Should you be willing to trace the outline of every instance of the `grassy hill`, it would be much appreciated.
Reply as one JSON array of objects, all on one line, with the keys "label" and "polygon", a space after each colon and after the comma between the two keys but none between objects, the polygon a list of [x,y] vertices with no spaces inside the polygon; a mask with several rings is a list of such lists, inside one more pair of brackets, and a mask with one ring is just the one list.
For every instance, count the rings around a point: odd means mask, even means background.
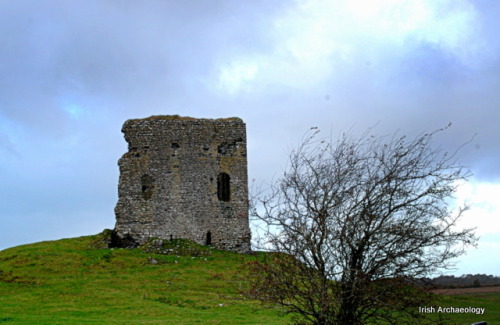
[{"label": "grassy hill", "polygon": [[111,249],[104,248],[102,234],[98,235],[25,245],[0,251],[0,324],[195,324],[286,324],[287,320],[270,310],[262,310],[258,302],[245,300],[239,291],[245,284],[244,263],[256,257],[215,250],[182,241],[173,243],[160,252],[155,249]]},{"label": "grassy hill", "polygon": [[[258,257],[254,255],[244,255],[215,250],[186,241],[175,241],[163,246],[153,242],[139,249],[107,249],[105,243],[106,233],[97,235],[24,245],[0,251],[0,324],[177,324],[289,324],[291,319],[279,315],[274,310],[262,309],[259,302],[246,299],[240,293],[245,286],[248,273],[244,264]],[[487,311],[485,315],[461,314],[450,315],[453,324],[468,324],[482,320],[493,324],[500,323],[500,293],[488,294],[468,294],[440,297],[439,305],[459,307],[484,307]]]}]

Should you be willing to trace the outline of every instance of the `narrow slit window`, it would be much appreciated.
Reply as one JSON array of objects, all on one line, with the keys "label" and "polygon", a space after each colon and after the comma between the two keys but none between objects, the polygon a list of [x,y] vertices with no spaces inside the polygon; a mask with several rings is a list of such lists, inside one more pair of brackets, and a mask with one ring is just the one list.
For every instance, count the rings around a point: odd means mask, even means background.
[{"label": "narrow slit window", "polygon": [[153,192],[154,183],[154,179],[150,176],[146,174],[141,177],[141,190],[143,199],[147,200],[151,199]]},{"label": "narrow slit window", "polygon": [[211,246],[212,242],[211,232],[209,230],[206,235],[206,246]]},{"label": "narrow slit window", "polygon": [[217,191],[218,199],[221,201],[229,201],[230,199],[230,176],[226,173],[221,173],[218,175],[217,182]]}]

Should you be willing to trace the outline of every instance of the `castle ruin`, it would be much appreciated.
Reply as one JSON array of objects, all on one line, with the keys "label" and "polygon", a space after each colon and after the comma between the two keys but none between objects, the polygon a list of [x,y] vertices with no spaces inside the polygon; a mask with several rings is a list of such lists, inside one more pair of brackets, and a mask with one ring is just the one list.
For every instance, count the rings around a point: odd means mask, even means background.
[{"label": "castle ruin", "polygon": [[192,240],[200,244],[212,246],[216,248],[240,252],[250,252],[250,233],[248,215],[248,193],[246,139],[246,126],[240,118],[214,119],[199,119],[175,116],[153,116],[148,118],[127,120],[123,126],[122,131],[128,144],[128,150],[118,162],[120,173],[117,204],[115,208],[116,224],[114,232],[115,240],[125,247],[132,247],[143,244],[150,238],[160,238],[166,240],[180,238]]}]

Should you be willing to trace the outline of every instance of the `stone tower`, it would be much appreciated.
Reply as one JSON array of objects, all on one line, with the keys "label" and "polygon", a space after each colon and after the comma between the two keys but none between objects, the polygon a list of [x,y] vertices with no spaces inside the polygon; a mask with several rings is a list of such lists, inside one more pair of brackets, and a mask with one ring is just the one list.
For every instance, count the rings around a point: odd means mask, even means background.
[{"label": "stone tower", "polygon": [[242,252],[250,252],[250,233],[248,215],[248,194],[246,136],[246,126],[240,118],[214,119],[199,119],[175,116],[153,116],[148,118],[128,120],[124,123],[122,131],[128,144],[128,152],[124,154],[118,162],[120,173],[118,192],[119,199],[115,208],[116,222],[114,233],[115,240],[123,246],[136,246],[144,243],[149,238],[173,239],[178,238],[189,239],[204,245],[211,245],[216,248]]}]

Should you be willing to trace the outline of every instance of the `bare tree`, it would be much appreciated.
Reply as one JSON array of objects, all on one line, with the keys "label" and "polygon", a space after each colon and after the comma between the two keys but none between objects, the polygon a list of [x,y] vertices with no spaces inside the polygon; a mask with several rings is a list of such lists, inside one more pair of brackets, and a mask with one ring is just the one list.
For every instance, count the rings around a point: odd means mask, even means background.
[{"label": "bare tree", "polygon": [[267,239],[265,247],[275,253],[252,265],[251,295],[269,304],[276,305],[286,312],[300,315],[303,320],[315,324],[363,324],[368,321],[392,323],[406,315],[409,319],[422,316],[418,311],[418,306],[424,306],[432,296],[415,284],[416,280],[452,266],[452,259],[464,253],[465,247],[477,244],[473,229],[457,229],[457,223],[467,207],[453,209],[450,200],[460,182],[469,179],[470,171],[456,163],[455,157],[432,147],[432,137],[442,129],[408,140],[406,136],[376,137],[368,131],[359,139],[344,134],[336,143],[318,140],[317,131],[308,134],[300,146],[290,154],[289,168],[267,193],[253,198],[252,216],[265,223],[263,238]]}]

